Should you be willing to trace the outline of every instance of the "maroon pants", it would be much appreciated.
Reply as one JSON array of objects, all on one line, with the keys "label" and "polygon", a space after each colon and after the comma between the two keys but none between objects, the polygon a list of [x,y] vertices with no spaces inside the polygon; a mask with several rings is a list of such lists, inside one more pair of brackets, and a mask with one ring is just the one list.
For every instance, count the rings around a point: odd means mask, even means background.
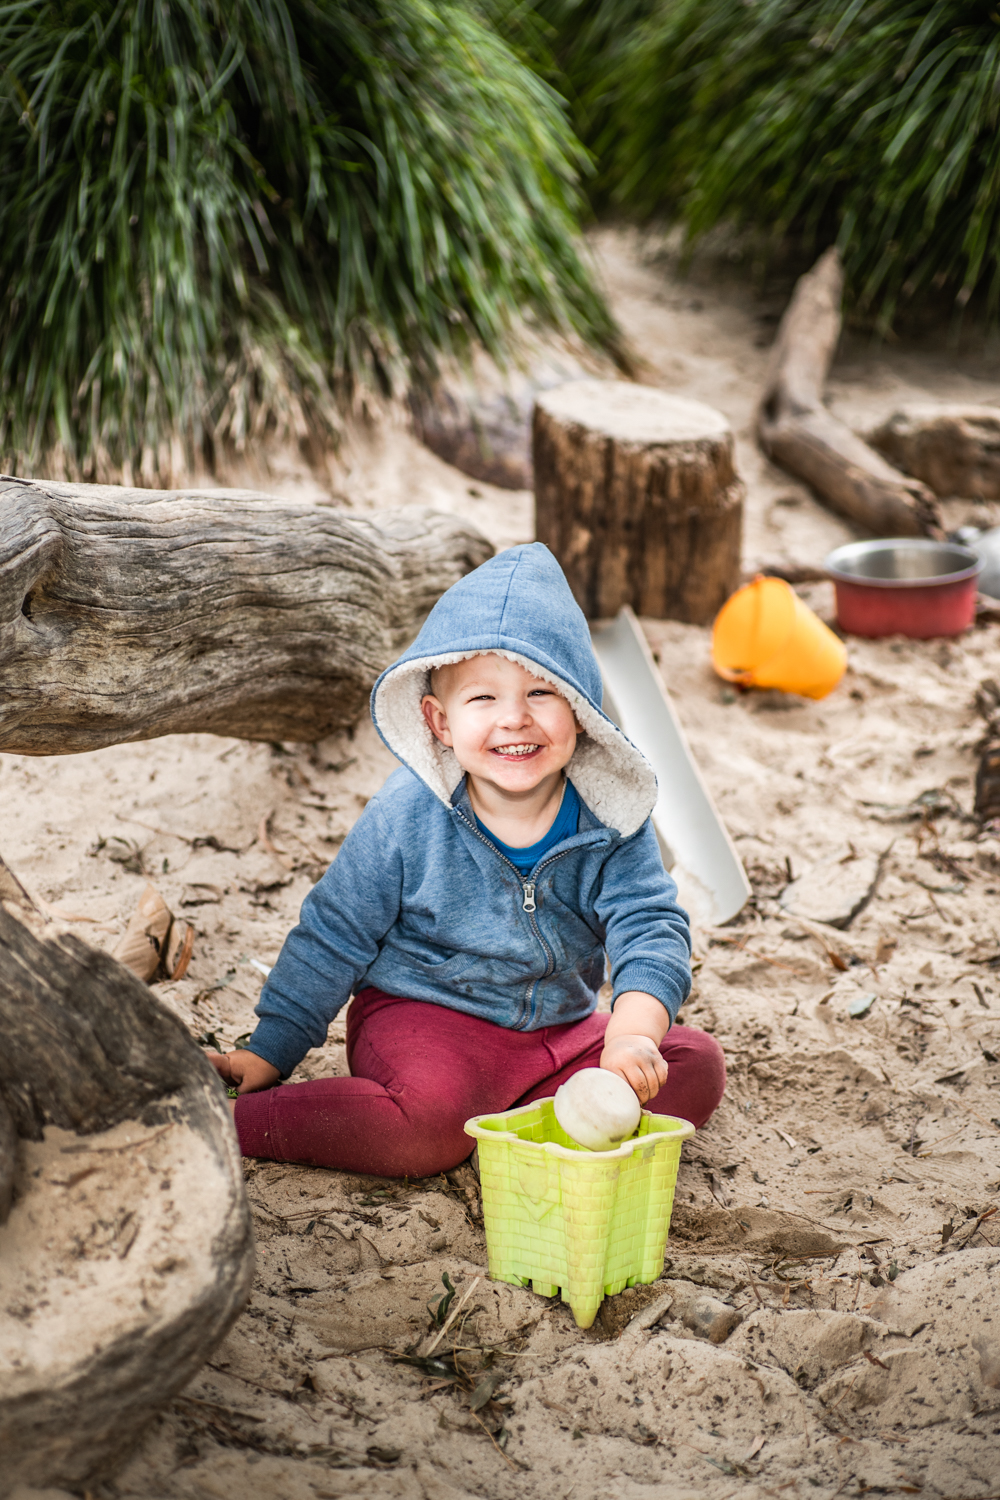
[{"label": "maroon pants", "polygon": [[[528,1031],[511,1030],[439,1005],[390,996],[371,987],[357,994],[348,1011],[347,1052],[352,1076],[291,1084],[238,1097],[234,1119],[244,1155],[299,1162],[387,1177],[426,1177],[454,1167],[469,1155],[473,1144],[462,1128],[473,1115],[498,1112],[550,1095],[577,1070],[598,1065],[609,1016],[596,1013],[579,1022]],[[726,1074],[722,1050],[712,1036],[688,1026],[674,1026],[659,1045],[670,1075],[648,1108],[702,1125],[712,1114],[724,1093]]]}]

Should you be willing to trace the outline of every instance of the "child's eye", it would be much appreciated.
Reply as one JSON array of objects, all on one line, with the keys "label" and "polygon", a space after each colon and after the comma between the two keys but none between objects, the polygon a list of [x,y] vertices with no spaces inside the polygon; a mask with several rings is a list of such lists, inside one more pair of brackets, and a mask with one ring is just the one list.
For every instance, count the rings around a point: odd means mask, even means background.
[{"label": "child's eye", "polygon": [[553,690],[546,688],[539,688],[541,689],[530,690],[528,697],[541,696],[550,696],[553,694]]}]

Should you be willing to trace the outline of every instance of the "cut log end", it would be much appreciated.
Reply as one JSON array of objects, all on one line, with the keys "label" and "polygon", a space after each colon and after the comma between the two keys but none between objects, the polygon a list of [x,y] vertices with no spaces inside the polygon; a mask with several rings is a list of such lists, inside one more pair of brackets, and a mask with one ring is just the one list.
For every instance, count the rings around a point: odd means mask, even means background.
[{"label": "cut log end", "polygon": [[13,1354],[0,1364],[0,1449],[4,1456],[3,1485],[85,1490],[106,1478],[127,1455],[159,1408],[189,1380],[238,1315],[248,1294],[254,1261],[252,1233],[235,1136],[219,1080],[181,1026],[138,979],[107,956],[66,935],[48,939],[19,922],[6,900],[0,903],[0,1154],[0,1250],[4,1284],[0,1344]]},{"label": "cut log end", "polygon": [[733,436],[724,417],[707,405],[625,382],[579,381],[546,392],[536,401],[533,429],[537,535],[559,558],[578,603],[589,618],[611,618],[626,603],[641,615],[707,624],[739,582],[743,487],[733,468]]},{"label": "cut log end", "polygon": [[703,403],[669,394],[654,388],[613,381],[587,380],[568,383],[538,396],[535,408],[567,426],[578,425],[588,436],[605,438],[617,444],[635,444],[644,449],[683,443],[720,442],[724,445],[731,443],[730,426],[721,413]]}]

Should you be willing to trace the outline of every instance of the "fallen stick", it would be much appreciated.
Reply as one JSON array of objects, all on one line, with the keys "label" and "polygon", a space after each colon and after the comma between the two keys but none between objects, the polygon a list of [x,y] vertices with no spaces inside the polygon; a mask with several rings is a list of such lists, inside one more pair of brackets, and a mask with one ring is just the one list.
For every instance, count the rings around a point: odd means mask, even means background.
[{"label": "fallen stick", "polygon": [[926,485],[901,473],[825,408],[822,392],[840,335],[843,273],[836,247],[829,249],[798,282],[779,328],[758,417],[758,436],[762,449],[774,462],[811,485],[825,505],[880,536],[943,536],[942,520],[935,496]]}]

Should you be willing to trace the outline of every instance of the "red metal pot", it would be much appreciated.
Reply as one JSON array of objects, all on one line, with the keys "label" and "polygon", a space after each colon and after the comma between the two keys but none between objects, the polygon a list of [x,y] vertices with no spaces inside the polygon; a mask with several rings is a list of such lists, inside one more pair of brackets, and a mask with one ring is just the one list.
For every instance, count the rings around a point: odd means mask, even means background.
[{"label": "red metal pot", "polygon": [[843,632],[870,638],[897,635],[918,639],[957,635],[971,627],[975,615],[977,579],[983,564],[973,551],[959,544],[921,539],[902,538],[851,543],[834,550],[824,564],[835,584],[838,625]]}]

